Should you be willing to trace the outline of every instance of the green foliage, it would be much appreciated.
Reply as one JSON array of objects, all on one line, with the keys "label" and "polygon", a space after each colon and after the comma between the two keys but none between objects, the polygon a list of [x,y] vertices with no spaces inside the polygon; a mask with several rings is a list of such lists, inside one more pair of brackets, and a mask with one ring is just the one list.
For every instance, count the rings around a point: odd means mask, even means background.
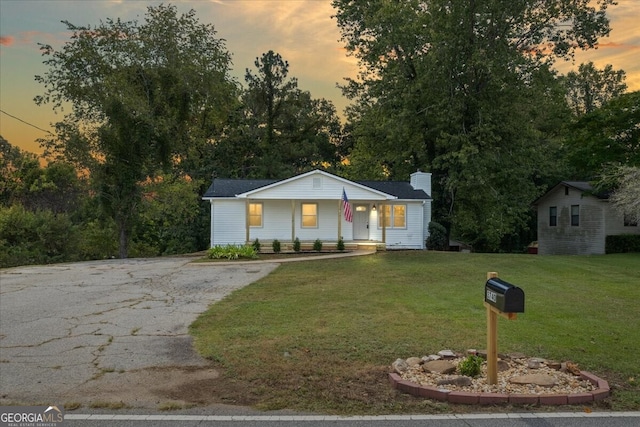
[{"label": "green foliage", "polygon": [[272,249],[274,253],[280,253],[281,251],[281,244],[279,240],[275,239],[272,242]]},{"label": "green foliage", "polygon": [[612,2],[607,0],[593,8],[585,3],[554,0],[549,3],[488,1],[484,2],[451,2],[438,0],[391,2],[376,0],[363,4],[346,0],[333,0],[336,16],[347,50],[358,59],[361,70],[358,80],[349,80],[342,92],[355,102],[348,110],[351,176],[355,178],[404,180],[418,168],[433,173],[434,218],[446,226],[452,236],[485,251],[497,251],[504,240],[518,236],[530,226],[530,203],[540,195],[545,184],[557,177],[562,164],[562,133],[571,113],[565,102],[566,88],[548,65],[553,59],[570,57],[576,49],[594,47],[598,37],[609,32],[605,11]]},{"label": "green foliage", "polygon": [[119,255],[126,258],[131,234],[135,224],[142,195],[140,185],[161,170],[188,168],[192,178],[203,178],[203,155],[237,103],[235,82],[230,76],[231,59],[222,40],[216,38],[212,24],[199,24],[193,10],[179,16],[176,5],[149,6],[142,23],[107,19],[95,26],[77,26],[65,21],[72,38],[58,50],[49,45],[40,45],[47,71],[35,79],[44,86],[44,94],[35,98],[38,105],[50,103],[57,112],[65,104],[65,116],[55,126],[55,134],[40,141],[48,154],[66,159],[82,170],[88,170],[96,184],[104,210],[113,218],[118,229]]},{"label": "green foliage", "polygon": [[426,245],[428,249],[433,250],[438,250],[440,251],[447,250],[449,245],[448,237],[446,228],[442,225],[433,221],[429,223],[428,228],[429,235],[426,241]]},{"label": "green foliage", "polygon": [[605,251],[607,254],[622,253],[627,253],[640,252],[640,235],[626,234],[620,235],[610,235],[606,236],[605,247]]},{"label": "green foliage", "polygon": [[259,253],[261,248],[261,244],[258,238],[256,238],[252,244],[252,247],[255,252]]},{"label": "green foliage", "polygon": [[590,113],[602,106],[612,99],[617,97],[624,93],[627,88],[626,82],[624,83],[626,76],[623,70],[613,70],[612,65],[608,64],[603,70],[598,70],[592,62],[580,64],[577,72],[573,71],[569,72],[566,77],[567,95],[567,101],[570,107],[576,116],[580,116],[587,113]]},{"label": "green foliage", "polygon": [[178,177],[164,175],[154,182],[147,183],[141,187],[143,194],[142,201],[137,210],[138,216],[133,228],[132,239],[132,246],[133,254],[140,256],[152,256],[195,252],[200,249],[198,245],[198,234],[203,233],[197,225],[200,214],[200,201],[198,193],[198,183]]},{"label": "green foliage", "polygon": [[293,248],[294,252],[300,252],[301,248],[301,243],[298,237],[297,236],[294,240],[293,244]]},{"label": "green foliage", "polygon": [[567,156],[573,171],[573,175],[579,179],[591,179],[602,172],[603,167],[609,164],[631,166],[640,166],[640,90],[619,96],[611,100],[602,106],[582,116],[571,124]]},{"label": "green foliage", "polygon": [[467,376],[473,378],[478,377],[481,373],[481,368],[484,360],[480,357],[475,355],[470,355],[458,364],[458,370],[461,375]]},{"label": "green foliage", "polygon": [[310,92],[301,90],[296,79],[289,77],[289,63],[274,51],[268,51],[254,61],[255,70],[246,69],[245,80],[247,86],[241,97],[242,106],[232,117],[232,125],[224,138],[215,143],[213,155],[213,169],[227,177],[285,178],[324,165],[335,166],[339,161],[337,150],[341,127],[335,108],[329,100],[312,98]]},{"label": "green foliage", "polygon": [[210,259],[224,259],[233,260],[241,258],[252,259],[257,259],[257,251],[253,247],[245,246],[228,245],[224,246],[218,245],[211,248],[207,251],[207,257]]},{"label": "green foliage", "polygon": [[14,205],[10,207],[0,207],[0,266],[5,267],[28,264],[43,264],[74,260],[77,256],[77,246],[78,238],[77,231],[67,214],[56,214],[47,210],[32,212],[19,205]]},{"label": "green foliage", "polygon": [[323,243],[319,238],[314,241],[313,248],[314,251],[321,251],[323,246]]},{"label": "green foliage", "polygon": [[105,220],[95,219],[90,219],[78,226],[78,247],[81,259],[86,260],[115,258],[118,254],[117,231],[114,222],[110,218]]},{"label": "green foliage", "polygon": [[337,243],[336,248],[339,251],[344,251],[345,249],[345,245],[344,241],[342,237],[340,237]]}]

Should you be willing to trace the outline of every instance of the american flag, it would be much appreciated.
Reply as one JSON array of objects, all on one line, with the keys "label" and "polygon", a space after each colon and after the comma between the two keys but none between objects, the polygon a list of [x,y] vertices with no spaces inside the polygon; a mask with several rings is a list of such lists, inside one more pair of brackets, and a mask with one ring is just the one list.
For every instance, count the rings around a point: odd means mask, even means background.
[{"label": "american flag", "polygon": [[348,222],[352,222],[353,218],[351,207],[349,202],[345,191],[343,187],[342,200],[343,209],[345,220]]}]

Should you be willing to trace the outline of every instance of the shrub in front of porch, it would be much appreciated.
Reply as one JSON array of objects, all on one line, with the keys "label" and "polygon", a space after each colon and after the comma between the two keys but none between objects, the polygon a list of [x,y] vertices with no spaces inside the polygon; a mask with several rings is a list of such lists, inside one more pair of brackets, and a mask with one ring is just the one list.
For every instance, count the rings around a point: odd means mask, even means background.
[{"label": "shrub in front of porch", "polygon": [[207,258],[212,259],[227,259],[232,260],[241,258],[254,259],[258,257],[257,252],[253,247],[247,246],[226,245],[224,246],[218,245],[211,248],[207,251]]}]

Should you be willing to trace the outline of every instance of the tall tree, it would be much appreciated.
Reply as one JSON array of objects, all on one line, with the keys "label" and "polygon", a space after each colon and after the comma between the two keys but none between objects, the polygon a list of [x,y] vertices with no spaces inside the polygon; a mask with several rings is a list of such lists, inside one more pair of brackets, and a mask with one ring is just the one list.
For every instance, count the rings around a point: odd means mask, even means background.
[{"label": "tall tree", "polygon": [[559,149],[559,126],[568,112],[563,108],[564,95],[550,66],[557,57],[571,57],[576,49],[594,47],[598,37],[609,32],[605,9],[614,2],[606,0],[593,7],[586,1],[560,0],[531,2],[494,0],[475,0],[460,2],[445,0],[371,1],[366,3],[346,0],[333,0],[336,16],[348,51],[358,58],[361,68],[359,78],[348,83],[344,90],[355,102],[350,118],[354,121],[353,165],[366,166],[366,172],[401,179],[418,166],[434,173],[435,217],[449,225],[456,236],[482,249],[496,250],[504,238],[526,228],[529,204],[539,193],[546,174],[556,171],[551,155]]},{"label": "tall tree", "polygon": [[604,69],[598,70],[592,62],[580,65],[578,71],[572,71],[568,73],[566,77],[567,93],[567,100],[574,114],[578,116],[592,112],[606,103],[610,100],[624,93],[627,88],[625,81],[626,75],[623,70],[614,70],[612,65],[606,65]]},{"label": "tall tree", "polygon": [[314,99],[309,92],[300,89],[296,78],[289,77],[289,64],[278,54],[273,51],[268,51],[254,61],[256,70],[246,70],[245,79],[247,86],[243,91],[241,98],[241,107],[234,114],[234,125],[229,127],[229,134],[215,146],[219,161],[224,159],[224,164],[217,163],[216,172],[228,176],[266,178],[282,178],[317,167],[334,167],[338,160],[338,145],[341,126],[333,104],[325,99]]},{"label": "tall tree", "polygon": [[572,168],[573,177],[577,179],[594,179],[605,168],[612,164],[628,166],[640,166],[640,91],[623,94],[610,100],[605,104],[589,113],[583,115],[571,124],[569,136],[567,140],[567,158]]},{"label": "tall tree", "polygon": [[229,111],[236,104],[236,85],[229,75],[231,61],[223,40],[217,38],[213,25],[199,23],[194,11],[179,15],[175,6],[149,7],[142,23],[108,19],[96,26],[77,26],[65,21],[72,38],[59,51],[48,45],[40,45],[49,71],[35,79],[46,87],[44,94],[35,98],[38,105],[50,103],[61,112],[68,102],[72,108],[56,126],[56,136],[40,141],[50,155],[59,155],[73,162],[81,169],[89,171],[98,184],[103,205],[116,222],[119,233],[120,257],[127,257],[129,236],[140,198],[140,183],[153,176],[161,169],[167,170],[173,166],[189,167],[203,176],[202,167],[193,157],[203,153],[222,128]]},{"label": "tall tree", "polygon": [[618,185],[616,189],[611,197],[611,201],[619,212],[624,215],[628,222],[640,223],[640,167],[622,166],[616,169],[616,177]]}]

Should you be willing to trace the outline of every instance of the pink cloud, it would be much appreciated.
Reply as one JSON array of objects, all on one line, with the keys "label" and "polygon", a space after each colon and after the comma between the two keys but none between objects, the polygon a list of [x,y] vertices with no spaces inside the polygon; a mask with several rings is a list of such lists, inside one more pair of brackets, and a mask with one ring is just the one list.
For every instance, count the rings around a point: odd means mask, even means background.
[{"label": "pink cloud", "polygon": [[5,46],[11,46],[14,42],[15,40],[13,36],[0,36],[0,45]]}]

